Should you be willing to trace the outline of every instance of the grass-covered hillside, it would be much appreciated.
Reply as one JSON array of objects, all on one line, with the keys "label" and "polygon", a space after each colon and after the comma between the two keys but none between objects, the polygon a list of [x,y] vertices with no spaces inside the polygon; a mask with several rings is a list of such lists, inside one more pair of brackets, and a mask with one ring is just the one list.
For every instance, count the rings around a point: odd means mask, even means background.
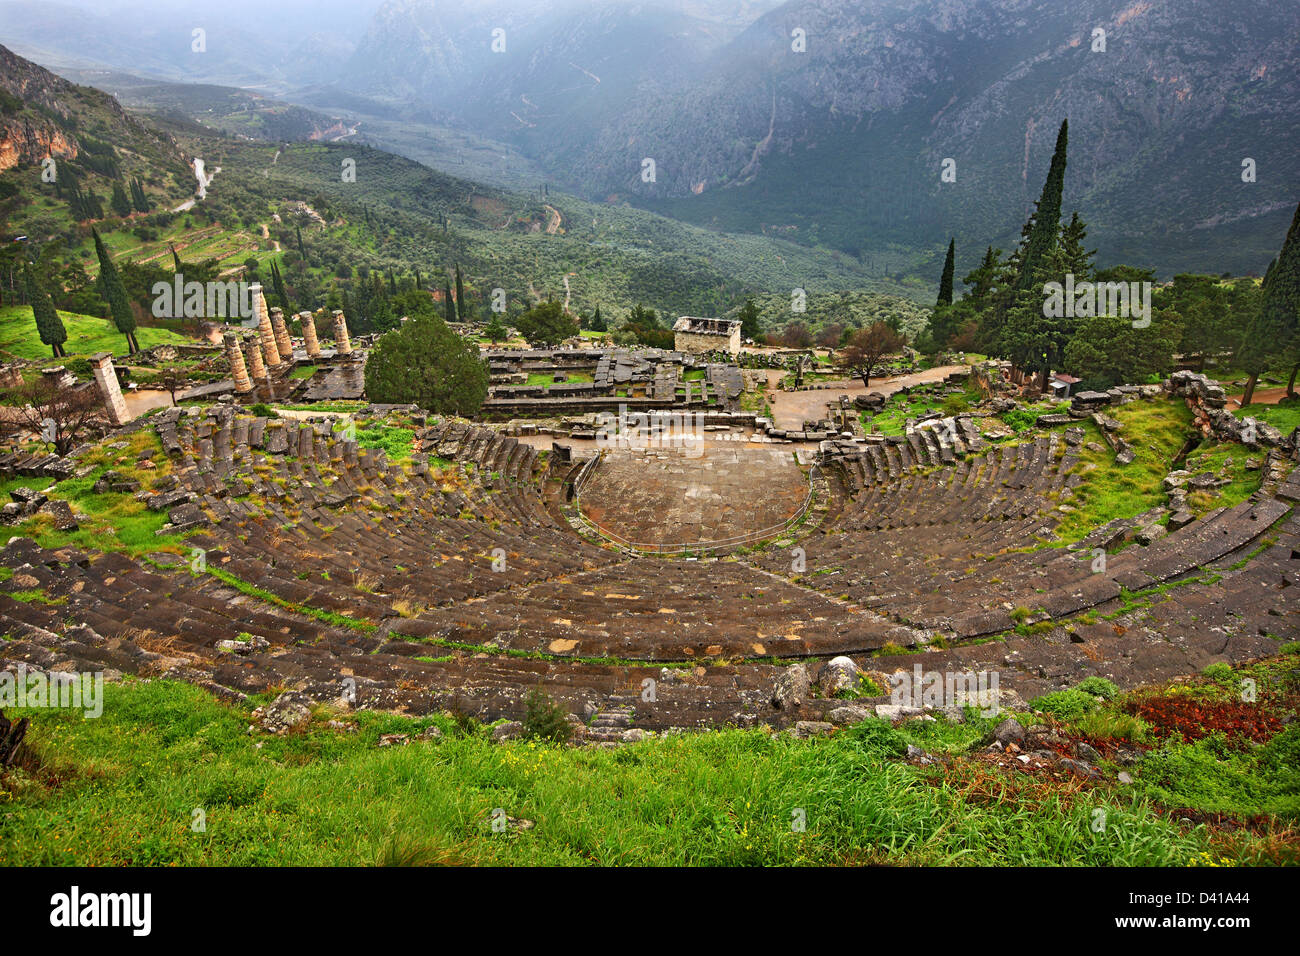
[{"label": "grass-covered hillside", "polygon": [[[87,356],[106,351],[118,355],[124,355],[127,350],[125,338],[109,320],[95,316],[59,311],[59,316],[68,334],[64,347],[68,356]],[[8,356],[42,362],[51,359],[51,349],[40,341],[30,306],[0,306],[0,357]],[[141,327],[135,332],[140,346],[146,348],[161,344],[182,344],[194,342],[193,338],[165,328]]]}]

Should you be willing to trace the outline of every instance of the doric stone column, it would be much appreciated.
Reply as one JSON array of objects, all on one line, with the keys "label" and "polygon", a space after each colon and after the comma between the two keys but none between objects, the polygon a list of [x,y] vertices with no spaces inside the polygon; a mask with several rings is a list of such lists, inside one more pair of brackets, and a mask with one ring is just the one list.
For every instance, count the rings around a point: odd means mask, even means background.
[{"label": "doric stone column", "polygon": [[271,320],[275,337],[279,358],[287,362],[292,361],[293,355],[293,346],[282,311],[279,307],[275,307],[270,310]]},{"label": "doric stone column", "polygon": [[280,365],[279,352],[274,331],[261,285],[255,282],[250,288],[253,298],[255,312],[257,316],[264,359],[268,368],[275,368]]},{"label": "doric stone column", "polygon": [[352,350],[346,320],[342,310],[333,310],[335,337],[335,346],[337,354],[341,356],[351,355]]},{"label": "doric stone column", "polygon": [[266,379],[267,372],[263,358],[261,341],[255,337],[248,341],[248,363],[253,379],[258,380]]},{"label": "doric stone column", "polygon": [[111,353],[104,352],[92,356],[90,360],[93,368],[95,379],[104,402],[110,422],[114,425],[123,425],[130,421],[130,416],[125,403],[115,371]]},{"label": "doric stone column", "polygon": [[245,394],[252,391],[253,387],[242,352],[239,346],[238,339],[233,333],[228,332],[223,335],[223,340],[236,392],[241,394]]},{"label": "doric stone column", "polygon": [[302,311],[298,316],[302,326],[304,342],[308,358],[314,361],[320,359],[321,351],[315,327],[314,315],[308,311]]}]

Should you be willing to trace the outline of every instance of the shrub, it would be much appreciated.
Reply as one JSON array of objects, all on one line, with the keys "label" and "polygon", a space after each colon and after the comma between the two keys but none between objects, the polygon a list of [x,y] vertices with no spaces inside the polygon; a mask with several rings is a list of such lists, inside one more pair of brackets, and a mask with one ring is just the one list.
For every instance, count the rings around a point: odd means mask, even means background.
[{"label": "shrub", "polygon": [[1118,687],[1112,682],[1102,677],[1094,676],[1086,679],[1076,686],[1075,690],[1108,700],[1114,699],[1118,692]]},{"label": "shrub", "polygon": [[526,713],[523,723],[523,735],[527,738],[551,741],[557,743],[566,743],[573,733],[565,709],[539,688],[534,688],[525,698]]},{"label": "shrub", "polygon": [[1221,684],[1233,680],[1233,670],[1229,664],[1222,662],[1216,662],[1210,664],[1203,668],[1202,675],[1217,683]]},{"label": "shrub", "polygon": [[1078,719],[1096,709],[1098,704],[1094,696],[1078,689],[1069,689],[1055,692],[1036,698],[1029,703],[1032,708],[1050,714],[1060,720],[1067,721]]},{"label": "shrub", "polygon": [[948,395],[943,401],[942,407],[944,414],[951,417],[968,410],[969,406],[964,397],[959,395]]}]

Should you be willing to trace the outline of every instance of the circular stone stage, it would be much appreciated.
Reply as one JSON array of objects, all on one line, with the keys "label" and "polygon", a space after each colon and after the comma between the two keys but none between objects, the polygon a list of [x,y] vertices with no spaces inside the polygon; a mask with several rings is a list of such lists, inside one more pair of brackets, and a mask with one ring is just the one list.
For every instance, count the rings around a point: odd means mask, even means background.
[{"label": "circular stone stage", "polygon": [[702,447],[607,451],[580,488],[579,501],[583,517],[614,542],[640,550],[664,553],[752,544],[783,532],[787,523],[798,517],[809,501],[809,480],[789,449],[739,448],[706,442]]}]

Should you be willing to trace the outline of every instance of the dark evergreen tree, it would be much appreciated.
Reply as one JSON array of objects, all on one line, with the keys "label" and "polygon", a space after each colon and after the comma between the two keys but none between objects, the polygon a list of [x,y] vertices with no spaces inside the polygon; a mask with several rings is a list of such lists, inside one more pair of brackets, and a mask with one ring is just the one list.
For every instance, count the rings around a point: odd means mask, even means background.
[{"label": "dark evergreen tree", "polygon": [[591,330],[597,332],[607,332],[607,325],[602,316],[599,303],[595,309],[590,325]]},{"label": "dark evergreen tree", "polygon": [[739,311],[737,315],[742,324],[742,338],[757,340],[762,333],[759,311],[751,297],[745,303]]},{"label": "dark evergreen tree", "polygon": [[455,266],[455,279],[456,299],[457,317],[462,322],[466,321],[467,311],[467,306],[464,294],[461,270],[457,263]]},{"label": "dark evergreen tree", "polygon": [[271,260],[272,284],[277,303],[286,315],[292,315],[292,311],[281,273],[275,260]]},{"label": "dark evergreen tree", "polygon": [[962,299],[969,299],[976,308],[981,310],[990,304],[1003,271],[1003,265],[1000,258],[1002,250],[994,249],[991,245],[986,248],[986,252],[979,266],[961,280],[968,289]]},{"label": "dark evergreen tree", "polygon": [[148,199],[138,178],[133,177],[131,181],[131,195],[132,201],[135,211],[142,213],[148,213],[151,209]]},{"label": "dark evergreen tree", "polygon": [[1056,244],[1059,234],[1068,141],[1068,118],[1061,123],[1047,178],[1031,219],[1029,231],[1019,261],[1019,270],[1016,287],[1021,290],[1030,288],[1033,284],[1040,261]]},{"label": "dark evergreen tree", "polygon": [[92,229],[92,234],[98,259],[100,264],[100,283],[101,293],[109,305],[112,317],[116,327],[127,339],[128,355],[133,355],[139,348],[135,335],[136,321],[127,293],[117,269],[107,251],[97,230]]},{"label": "dark evergreen tree", "polygon": [[27,266],[24,271],[24,278],[27,296],[32,308],[35,322],[42,343],[51,347],[53,356],[60,357],[66,355],[62,345],[67,339],[67,334],[50,295],[31,267]]},{"label": "dark evergreen tree", "polygon": [[183,269],[181,260],[173,244],[168,246],[169,247],[173,257],[174,267],[174,273],[182,273]]},{"label": "dark evergreen tree", "polygon": [[936,307],[951,306],[953,301],[954,260],[955,256],[955,237],[950,241],[941,277]]},{"label": "dark evergreen tree", "polygon": [[[1274,267],[1267,274],[1267,282],[1262,286],[1263,298],[1258,314],[1247,331],[1240,357],[1249,378],[1240,404],[1250,405],[1259,376],[1262,372],[1283,362],[1291,362],[1294,370],[1300,326],[1300,206],[1298,206]],[[1289,388],[1294,387],[1293,374]]]},{"label": "dark evergreen tree", "polygon": [[114,213],[120,217],[127,217],[132,211],[132,205],[121,183],[115,181],[113,185],[110,205]]},{"label": "dark evergreen tree", "polygon": [[455,307],[451,289],[450,282],[444,279],[444,305],[445,321],[450,324],[456,320]]},{"label": "dark evergreen tree", "polygon": [[421,316],[380,337],[368,356],[364,374],[366,395],[372,402],[400,404],[413,403],[432,412],[470,417],[477,413],[487,395],[489,378],[488,368],[481,358],[477,345],[459,337],[437,316]]}]

